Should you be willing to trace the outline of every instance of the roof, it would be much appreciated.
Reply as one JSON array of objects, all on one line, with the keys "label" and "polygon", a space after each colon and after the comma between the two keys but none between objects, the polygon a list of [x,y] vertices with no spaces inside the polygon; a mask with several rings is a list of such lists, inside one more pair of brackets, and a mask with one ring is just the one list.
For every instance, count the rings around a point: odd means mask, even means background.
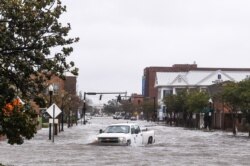
[{"label": "roof", "polygon": [[66,72],[65,75],[67,77],[77,77],[74,75],[70,72]]},{"label": "roof", "polygon": [[155,86],[204,86],[208,86],[215,83],[217,81],[221,81],[219,82],[226,81],[231,81],[238,82],[250,76],[250,72],[249,70],[243,71],[239,71],[231,70],[233,71],[213,70],[208,71],[200,70],[202,71],[196,70],[190,70],[192,71],[182,72],[158,72],[156,73],[156,77]]},{"label": "roof", "polygon": [[120,125],[118,126],[123,125],[130,125],[128,126],[134,125],[138,125],[135,123],[115,123],[117,124],[112,124],[108,126],[117,126]]}]

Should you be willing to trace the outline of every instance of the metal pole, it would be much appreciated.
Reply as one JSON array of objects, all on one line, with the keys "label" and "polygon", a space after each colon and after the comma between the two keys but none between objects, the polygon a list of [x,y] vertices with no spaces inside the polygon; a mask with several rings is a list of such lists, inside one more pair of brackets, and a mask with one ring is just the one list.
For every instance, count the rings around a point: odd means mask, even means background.
[{"label": "metal pole", "polygon": [[64,125],[64,115],[63,106],[62,109],[62,116],[61,120],[62,122],[61,127],[61,131],[64,131],[63,127]]},{"label": "metal pole", "polygon": [[85,120],[86,106],[86,93],[84,93],[84,98],[83,102],[84,100],[83,107],[83,123],[85,126],[85,123],[86,125]]},{"label": "metal pole", "polygon": [[156,108],[156,99],[157,98],[153,97],[154,101],[154,122],[155,122],[157,117]]},{"label": "metal pole", "polygon": [[54,130],[55,130],[54,126],[55,112],[55,105],[53,105],[53,117],[52,130],[52,134],[53,132],[52,137],[52,141],[54,144],[54,133],[55,135]]},{"label": "metal pole", "polygon": [[[52,103],[52,97],[53,91],[49,91],[50,99],[50,107]],[[51,124],[49,122],[49,140],[51,140]]]}]

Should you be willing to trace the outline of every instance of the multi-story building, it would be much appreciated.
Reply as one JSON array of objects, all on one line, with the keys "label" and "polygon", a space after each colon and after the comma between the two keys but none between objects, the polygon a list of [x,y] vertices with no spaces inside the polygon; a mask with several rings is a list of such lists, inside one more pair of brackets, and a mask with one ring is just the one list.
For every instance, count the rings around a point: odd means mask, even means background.
[{"label": "multi-story building", "polygon": [[194,69],[198,68],[196,64],[176,64],[171,67],[146,67],[144,70],[144,72],[142,80],[142,95],[146,97],[157,97],[157,90],[155,87],[155,83],[156,73],[159,72],[185,72]]},{"label": "multi-story building", "polygon": [[159,120],[163,120],[166,114],[167,106],[162,102],[164,97],[169,94],[176,94],[180,90],[184,88],[192,89],[193,88],[198,88],[201,90],[206,90],[208,86],[219,82],[228,81],[234,81],[238,82],[250,76],[250,68],[198,68],[196,64],[190,64],[192,65],[186,64],[181,64],[177,65],[173,65],[172,67],[160,67],[162,68],[154,67],[147,68],[144,70],[143,91],[144,96],[154,96],[157,98],[158,110],[158,116]]},{"label": "multi-story building", "polygon": [[62,79],[56,76],[53,76],[48,82],[48,84],[52,84],[54,89],[54,92],[57,93],[59,91],[63,90],[72,95],[76,95],[76,91],[77,77],[70,73],[66,73],[65,76],[65,80]]}]

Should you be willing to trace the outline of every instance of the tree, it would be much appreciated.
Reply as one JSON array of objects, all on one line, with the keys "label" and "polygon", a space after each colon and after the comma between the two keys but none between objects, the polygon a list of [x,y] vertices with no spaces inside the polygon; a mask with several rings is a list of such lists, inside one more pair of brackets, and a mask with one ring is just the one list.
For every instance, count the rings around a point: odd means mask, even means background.
[{"label": "tree", "polygon": [[250,121],[250,79],[246,79],[246,80],[241,81],[238,83],[239,87],[238,85],[239,91],[239,96],[241,104],[240,105],[240,110],[242,111],[246,118],[248,125],[248,129],[249,135],[250,137],[250,125],[249,127]]},{"label": "tree", "polygon": [[202,112],[202,111],[207,104],[208,104],[209,96],[207,92],[200,91],[198,90],[194,90],[196,91],[192,91],[188,93],[187,99],[187,103],[188,111],[194,113],[198,113]]},{"label": "tree", "polygon": [[223,86],[223,90],[221,94],[222,97],[224,102],[225,107],[231,112],[233,123],[233,134],[235,135],[237,134],[236,117],[238,111],[240,110],[241,100],[239,96],[240,95],[239,86],[237,83],[233,82],[229,82]]},{"label": "tree", "polygon": [[[74,63],[70,62],[68,63],[66,59],[72,53],[73,49],[70,45],[78,41],[80,38],[71,38],[67,37],[70,30],[71,29],[70,24],[64,26],[58,21],[62,13],[66,12],[66,6],[63,6],[60,0],[45,0],[41,1],[33,0],[1,0],[0,5],[0,61],[1,65],[0,70],[0,85],[1,89],[0,96],[0,126],[2,129],[0,134],[6,134],[11,143],[17,143],[21,145],[22,141],[18,141],[24,136],[30,135],[25,138],[31,138],[35,132],[34,130],[25,131],[27,134],[22,133],[18,134],[13,130],[13,135],[17,134],[14,139],[7,134],[11,129],[6,127],[5,120],[6,116],[4,116],[3,111],[4,107],[13,101],[17,95],[28,101],[29,100],[36,97],[39,93],[43,92],[46,87],[46,82],[52,75],[56,75],[64,79],[64,72],[70,72],[77,76],[78,72],[78,69],[74,67]],[[25,112],[19,111],[23,113],[14,115],[18,117],[8,117],[10,123],[15,123],[18,118],[25,119],[25,117],[35,120],[32,116]],[[16,124],[16,127],[24,131],[24,124]]]},{"label": "tree", "polygon": [[2,0],[0,4],[0,61],[2,65],[0,69],[0,78],[8,84],[13,86],[21,92],[23,97],[25,97],[35,93],[40,93],[44,88],[44,84],[45,80],[50,78],[54,74],[58,75],[62,77],[65,71],[70,71],[75,74],[77,74],[77,68],[71,68],[75,66],[73,62],[67,63],[66,59],[74,49],[68,45],[78,41],[78,38],[73,39],[71,38],[67,38],[68,33],[71,29],[70,24],[63,26],[58,20],[61,14],[66,11],[66,7],[62,5],[60,0],[46,0],[42,1],[32,0],[27,1],[25,0]]},{"label": "tree", "polygon": [[[238,113],[240,110],[246,117],[249,124],[250,122],[250,115],[249,117],[250,111],[250,80],[248,79],[236,83],[234,82],[227,83],[223,88],[223,91],[221,95],[223,99],[225,105],[232,114],[233,124],[233,134],[236,135],[237,133],[236,127],[237,129],[236,121]],[[250,128],[249,130],[249,137],[250,135]]]},{"label": "tree", "polygon": [[114,114],[116,113],[114,112],[119,112],[120,110],[120,106],[119,106],[117,101],[115,100],[109,100],[107,104],[104,104],[103,111],[104,112],[109,115]]},{"label": "tree", "polygon": [[176,94],[171,94],[169,95],[164,98],[164,104],[166,105],[167,109],[167,113],[170,117],[168,120],[168,121],[170,124],[171,126],[172,124],[173,119],[172,117],[172,113],[175,113],[177,109],[176,107],[177,105]]},{"label": "tree", "polygon": [[[176,113],[180,114],[184,122],[183,121],[184,125],[186,125],[187,119],[187,98],[188,92],[187,94],[187,89],[186,89],[184,90],[183,90],[178,93],[177,94],[176,99],[176,103],[175,105],[176,109]],[[182,119],[179,116],[177,120],[177,126],[178,124],[178,120]]]},{"label": "tree", "polygon": [[144,98],[143,102],[142,103],[142,108],[144,115],[145,113],[144,117],[146,115],[147,120],[155,120],[153,116],[155,113],[155,108],[156,110],[155,105],[153,98],[149,98],[148,100],[148,98]]},{"label": "tree", "polygon": [[124,115],[132,115],[133,111],[134,111],[134,107],[132,103],[127,100],[122,100],[122,104],[120,106],[121,110],[126,114]]},{"label": "tree", "polygon": [[[182,89],[184,90],[180,91],[176,94],[171,94],[165,97],[164,102],[164,103],[167,107],[167,111],[170,115],[170,119],[174,119],[173,120],[177,126],[178,124],[179,126],[179,121],[181,116],[179,115],[181,114],[183,115],[183,119],[186,120],[186,107],[187,93],[187,89]],[[174,114],[172,118],[172,113]],[[170,125],[172,123],[171,121]]]}]

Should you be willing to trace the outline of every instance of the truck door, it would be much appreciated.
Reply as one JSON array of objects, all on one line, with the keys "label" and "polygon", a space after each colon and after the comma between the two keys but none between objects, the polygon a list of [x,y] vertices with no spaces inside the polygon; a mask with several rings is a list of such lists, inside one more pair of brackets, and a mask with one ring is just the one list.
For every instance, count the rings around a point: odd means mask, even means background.
[{"label": "truck door", "polygon": [[135,132],[134,137],[136,145],[142,145],[142,133],[139,126],[137,125],[135,125],[134,128],[135,128]]}]

